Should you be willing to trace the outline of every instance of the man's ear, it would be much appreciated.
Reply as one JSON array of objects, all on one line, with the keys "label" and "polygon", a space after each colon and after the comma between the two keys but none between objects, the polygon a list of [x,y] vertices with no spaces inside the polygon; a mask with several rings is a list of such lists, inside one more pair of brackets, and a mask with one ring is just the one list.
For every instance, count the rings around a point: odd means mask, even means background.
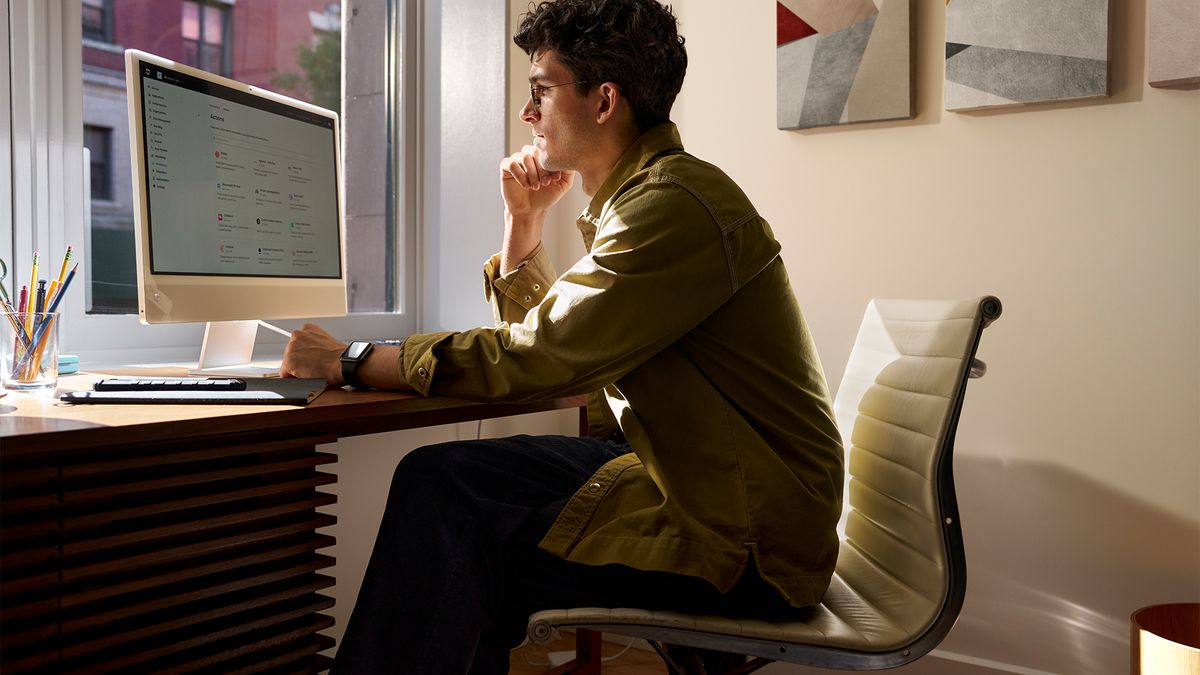
[{"label": "man's ear", "polygon": [[622,108],[626,107],[626,103],[618,86],[611,82],[604,82],[599,86],[598,91],[600,95],[599,103],[596,113],[596,120],[598,124],[604,124],[615,118],[618,111]]}]

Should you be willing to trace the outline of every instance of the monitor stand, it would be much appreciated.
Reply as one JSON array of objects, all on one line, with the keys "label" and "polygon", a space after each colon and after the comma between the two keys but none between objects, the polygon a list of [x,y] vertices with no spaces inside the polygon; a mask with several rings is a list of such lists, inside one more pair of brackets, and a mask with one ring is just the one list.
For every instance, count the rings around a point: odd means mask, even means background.
[{"label": "monitor stand", "polygon": [[259,320],[207,322],[197,368],[189,370],[189,374],[222,377],[279,377],[278,366],[252,365],[254,345],[258,328],[261,325],[285,335],[291,336],[288,332]]}]

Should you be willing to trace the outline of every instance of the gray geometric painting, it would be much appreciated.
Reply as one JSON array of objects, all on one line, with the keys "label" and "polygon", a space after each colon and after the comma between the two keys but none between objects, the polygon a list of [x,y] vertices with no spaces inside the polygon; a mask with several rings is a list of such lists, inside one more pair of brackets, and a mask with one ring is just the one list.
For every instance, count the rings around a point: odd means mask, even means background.
[{"label": "gray geometric painting", "polygon": [[946,9],[946,53],[944,97],[946,110],[965,110],[1106,96],[1109,92],[1109,0],[949,0]]},{"label": "gray geometric painting", "polygon": [[913,117],[912,40],[912,0],[777,0],[777,126],[781,129],[807,128]]}]

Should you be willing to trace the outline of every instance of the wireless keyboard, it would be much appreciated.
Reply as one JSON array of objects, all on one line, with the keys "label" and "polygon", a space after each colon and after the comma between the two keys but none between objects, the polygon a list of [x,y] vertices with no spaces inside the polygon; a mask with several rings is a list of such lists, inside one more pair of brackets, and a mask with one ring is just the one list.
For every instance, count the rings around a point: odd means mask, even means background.
[{"label": "wireless keyboard", "polygon": [[246,382],[240,379],[230,378],[209,378],[197,377],[163,378],[119,377],[103,379],[95,383],[93,389],[97,391],[241,391],[246,389]]}]

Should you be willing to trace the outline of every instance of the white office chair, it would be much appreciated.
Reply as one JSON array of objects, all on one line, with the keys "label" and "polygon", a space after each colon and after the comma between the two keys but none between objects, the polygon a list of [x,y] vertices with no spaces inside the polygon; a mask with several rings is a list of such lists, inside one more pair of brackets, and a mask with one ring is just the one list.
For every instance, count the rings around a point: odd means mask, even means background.
[{"label": "white office chair", "polygon": [[[746,674],[775,660],[843,670],[877,670],[900,666],[924,656],[944,638],[956,620],[966,592],[966,566],[952,471],[953,444],[968,378],[982,376],[987,368],[974,355],[983,329],[1001,314],[1001,301],[991,296],[965,301],[872,300],[869,304],[833,407],[846,446],[848,480],[841,527],[842,542],[833,580],[820,605],[800,610],[786,620],[691,615],[670,611],[622,608],[577,608],[541,611],[530,617],[529,636],[536,644],[553,640],[559,628],[581,629],[580,642],[596,641],[595,631],[645,638],[663,656],[672,673],[702,672],[668,654],[664,644],[745,655],[728,674]],[[554,673],[598,673],[599,662],[579,658],[574,664]]]}]

